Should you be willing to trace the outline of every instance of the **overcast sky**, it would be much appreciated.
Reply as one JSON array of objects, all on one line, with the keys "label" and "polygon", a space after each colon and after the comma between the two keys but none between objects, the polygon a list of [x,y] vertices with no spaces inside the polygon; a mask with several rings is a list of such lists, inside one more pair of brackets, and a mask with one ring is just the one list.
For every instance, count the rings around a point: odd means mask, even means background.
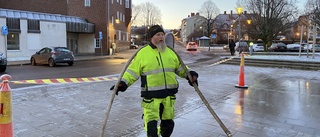
[{"label": "overcast sky", "polygon": [[[181,21],[184,17],[185,18],[193,12],[195,13],[198,12],[201,6],[206,0],[132,0],[132,1],[134,5],[139,5],[137,4],[148,2],[152,3],[161,10],[162,16],[162,21],[164,29],[175,29],[180,27]],[[235,12],[236,4],[237,0],[212,0],[217,6],[220,10],[220,13],[222,13],[226,10],[228,14],[232,9],[234,13]],[[307,0],[298,0],[298,5],[301,10],[303,6]]]}]

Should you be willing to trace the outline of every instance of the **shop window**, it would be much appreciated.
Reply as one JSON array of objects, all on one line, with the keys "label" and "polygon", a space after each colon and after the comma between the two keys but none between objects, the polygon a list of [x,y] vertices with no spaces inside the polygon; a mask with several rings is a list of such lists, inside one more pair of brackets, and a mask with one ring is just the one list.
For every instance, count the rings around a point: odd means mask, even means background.
[{"label": "shop window", "polygon": [[21,32],[20,27],[20,19],[18,18],[7,18],[6,20],[6,24],[8,27],[8,31],[11,32]]},{"label": "shop window", "polygon": [[19,33],[15,32],[9,32],[7,36],[7,50],[20,50],[19,41]]},{"label": "shop window", "polygon": [[39,22],[41,21],[37,20],[31,20],[29,19],[27,20],[28,24],[28,33],[40,33],[40,23]]}]

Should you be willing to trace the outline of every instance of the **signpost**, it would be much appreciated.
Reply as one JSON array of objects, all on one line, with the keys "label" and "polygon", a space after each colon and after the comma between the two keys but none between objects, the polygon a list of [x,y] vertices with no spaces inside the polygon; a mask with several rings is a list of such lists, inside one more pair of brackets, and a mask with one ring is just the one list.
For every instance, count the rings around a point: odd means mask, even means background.
[{"label": "signpost", "polygon": [[2,26],[1,28],[1,32],[3,36],[4,34],[5,49],[5,55],[7,58],[7,39],[8,31],[8,27],[6,26]]},{"label": "signpost", "polygon": [[100,41],[99,45],[100,43],[101,55],[103,56],[102,41],[103,38],[102,31],[99,31],[99,40],[100,38],[99,43]]}]

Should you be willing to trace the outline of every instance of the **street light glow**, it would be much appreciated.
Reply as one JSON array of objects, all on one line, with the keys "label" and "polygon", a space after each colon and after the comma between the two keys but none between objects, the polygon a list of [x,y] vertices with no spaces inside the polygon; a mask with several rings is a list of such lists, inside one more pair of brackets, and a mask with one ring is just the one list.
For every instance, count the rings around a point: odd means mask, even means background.
[{"label": "street light glow", "polygon": [[247,23],[250,25],[252,21],[253,20],[247,20]]},{"label": "street light glow", "polygon": [[237,7],[239,8],[236,8],[237,13],[240,15],[242,12],[243,8],[241,7]]}]

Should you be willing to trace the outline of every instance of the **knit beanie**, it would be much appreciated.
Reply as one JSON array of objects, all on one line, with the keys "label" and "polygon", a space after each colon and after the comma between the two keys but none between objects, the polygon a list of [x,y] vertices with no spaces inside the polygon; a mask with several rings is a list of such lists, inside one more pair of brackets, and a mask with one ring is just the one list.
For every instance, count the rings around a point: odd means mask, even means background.
[{"label": "knit beanie", "polygon": [[149,38],[152,38],[155,34],[159,32],[163,32],[164,34],[164,31],[161,26],[157,25],[153,25],[155,26],[151,26],[149,30]]}]

